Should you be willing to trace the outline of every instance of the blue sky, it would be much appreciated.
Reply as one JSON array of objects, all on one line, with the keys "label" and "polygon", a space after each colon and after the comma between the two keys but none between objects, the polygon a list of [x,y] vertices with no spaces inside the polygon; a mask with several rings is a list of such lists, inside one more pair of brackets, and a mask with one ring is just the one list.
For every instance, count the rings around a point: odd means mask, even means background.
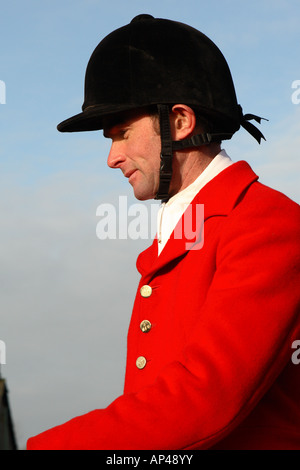
[{"label": "blue sky", "polygon": [[300,104],[292,103],[292,83],[300,78],[300,67],[298,58],[300,7],[298,0],[254,0],[250,2],[230,0],[143,1],[59,0],[11,0],[0,5],[0,78],[6,85],[5,104],[0,104],[0,203],[1,209],[0,280],[0,340],[5,341],[7,349],[7,364],[2,367],[2,375],[7,378],[18,441],[22,448],[31,435],[94,408],[106,406],[122,392],[126,349],[126,334],[138,277],[135,268],[136,255],[150,242],[143,240],[98,240],[95,233],[97,221],[96,210],[100,203],[117,202],[119,194],[126,195],[134,202],[131,191],[119,173],[106,168],[106,159],[109,143],[98,133],[60,134],[55,128],[59,122],[79,112],[83,101],[83,83],[86,64],[94,48],[105,35],[128,22],[137,14],[146,13],[187,23],[207,34],[222,49],[231,69],[239,101],[245,113],[253,113],[267,118],[260,127],[267,140],[259,145],[242,129],[225,147],[233,160],[247,160],[263,182],[283,192],[300,203],[299,168],[299,150]]}]

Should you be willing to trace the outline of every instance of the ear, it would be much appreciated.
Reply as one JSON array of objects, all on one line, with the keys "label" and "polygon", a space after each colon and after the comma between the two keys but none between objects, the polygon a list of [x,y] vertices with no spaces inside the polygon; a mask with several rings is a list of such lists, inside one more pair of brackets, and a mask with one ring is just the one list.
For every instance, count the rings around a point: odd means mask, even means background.
[{"label": "ear", "polygon": [[189,106],[182,104],[177,104],[172,107],[172,111],[170,115],[170,121],[172,136],[173,140],[181,140],[188,137],[193,133],[196,126],[196,117],[194,112]]}]

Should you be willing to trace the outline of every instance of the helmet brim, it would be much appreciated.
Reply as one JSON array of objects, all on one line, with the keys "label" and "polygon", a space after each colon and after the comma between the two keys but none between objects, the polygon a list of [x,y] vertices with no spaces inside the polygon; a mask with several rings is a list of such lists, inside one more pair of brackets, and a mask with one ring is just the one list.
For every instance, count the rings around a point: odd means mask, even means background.
[{"label": "helmet brim", "polygon": [[71,132],[92,131],[99,130],[103,129],[104,125],[104,119],[108,118],[116,114],[126,111],[130,111],[139,107],[135,104],[131,106],[127,104],[122,105],[118,104],[110,104],[108,105],[102,105],[90,106],[83,110],[84,111],[59,123],[57,127],[58,131],[63,132]]}]

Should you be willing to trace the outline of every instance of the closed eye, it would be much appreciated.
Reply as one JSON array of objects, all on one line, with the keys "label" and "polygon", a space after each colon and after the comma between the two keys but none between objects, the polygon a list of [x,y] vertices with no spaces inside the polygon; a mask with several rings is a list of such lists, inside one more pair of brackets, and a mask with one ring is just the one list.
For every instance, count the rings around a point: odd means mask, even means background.
[{"label": "closed eye", "polygon": [[105,138],[109,138],[115,141],[126,139],[128,136],[128,128],[117,128],[119,129],[114,128],[112,129],[105,129],[103,130],[103,134]]}]

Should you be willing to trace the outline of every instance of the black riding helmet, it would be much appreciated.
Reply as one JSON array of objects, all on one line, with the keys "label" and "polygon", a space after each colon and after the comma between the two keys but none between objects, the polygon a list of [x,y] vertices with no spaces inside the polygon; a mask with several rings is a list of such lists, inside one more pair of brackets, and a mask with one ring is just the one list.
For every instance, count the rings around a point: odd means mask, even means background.
[{"label": "black riding helmet", "polygon": [[[57,127],[60,132],[73,132],[99,130],[103,128],[103,120],[121,112],[139,109],[155,105],[159,113],[162,145],[160,177],[160,185],[156,199],[168,199],[168,190],[172,175],[172,155],[174,150],[199,146],[228,139],[242,126],[259,142],[263,136],[259,130],[248,121],[254,118],[258,123],[262,119],[254,115],[243,115],[242,108],[238,105],[233,82],[227,62],[217,46],[201,32],[185,24],[165,19],[154,18],[150,15],[138,15],[129,24],[112,32],[101,41],[94,51],[87,66],[85,80],[85,96],[82,112],[60,123]],[[198,135],[176,142],[172,142],[170,129],[169,114],[170,105],[179,103],[186,104],[210,123],[210,132]]]}]

